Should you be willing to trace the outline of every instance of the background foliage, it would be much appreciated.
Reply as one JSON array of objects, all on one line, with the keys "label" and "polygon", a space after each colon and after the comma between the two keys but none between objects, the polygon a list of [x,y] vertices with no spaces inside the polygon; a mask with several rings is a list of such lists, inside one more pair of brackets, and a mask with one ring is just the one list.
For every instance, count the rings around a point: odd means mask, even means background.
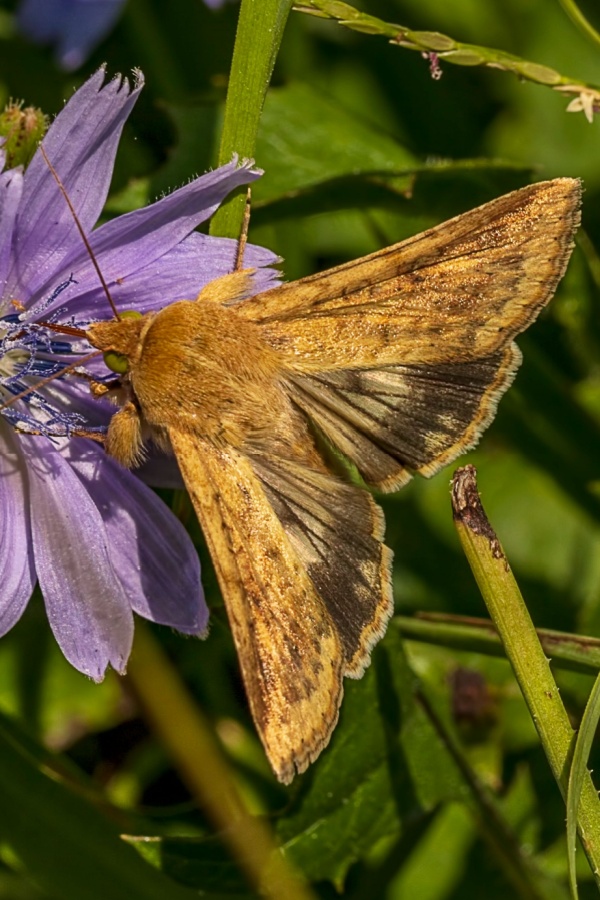
[{"label": "background foliage", "polygon": [[[567,100],[554,91],[494,69],[445,65],[438,81],[420,54],[392,46],[380,37],[348,31],[335,23],[293,12],[288,21],[260,127],[255,159],[266,172],[254,191],[250,239],[280,253],[290,280],[392,243],[537,177],[581,176],[585,183],[583,233],[569,270],[549,310],[521,342],[526,362],[479,449],[471,453],[488,513],[502,541],[537,626],[595,636],[600,626],[600,287],[599,124],[565,112]],[[508,664],[471,650],[400,640],[401,624],[394,620],[363,681],[348,684],[340,722],[328,751],[287,790],[277,784],[268,769],[247,712],[226,620],[199,529],[191,516],[188,521],[203,561],[207,596],[213,609],[211,636],[202,644],[155,629],[218,734],[251,811],[265,816],[318,897],[446,900],[485,897],[567,898],[563,805]],[[18,900],[118,897],[250,897],[244,878],[183,786],[159,742],[152,737],[130,691],[114,677],[95,687],[64,662],[50,635],[40,600],[0,646],[0,897]],[[0,103],[19,97],[51,114],[103,60],[110,74],[142,68],[148,85],[124,133],[106,216],[141,205],[216,163],[223,105],[238,13],[235,3],[213,12],[199,0],[128,0],[118,25],[80,72],[66,76],[54,66],[50,51],[32,46],[15,32],[12,2],[0,7]],[[583,81],[597,82],[600,48],[580,33],[555,0],[364,0],[360,8],[388,21],[509,52]],[[447,471],[382,499],[395,558],[394,591],[399,616],[423,611],[484,616],[484,607],[452,528]],[[591,685],[590,673],[556,672],[572,720],[578,721]],[[579,896],[594,896],[597,892],[582,856]]]}]

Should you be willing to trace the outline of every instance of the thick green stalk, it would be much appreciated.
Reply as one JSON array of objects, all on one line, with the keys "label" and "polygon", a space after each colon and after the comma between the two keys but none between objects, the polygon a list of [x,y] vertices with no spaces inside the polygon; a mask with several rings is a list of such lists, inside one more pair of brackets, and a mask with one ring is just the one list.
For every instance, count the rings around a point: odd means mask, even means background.
[{"label": "thick green stalk", "polygon": [[[552,771],[562,794],[566,796],[574,739],[574,734],[547,659],[524,601],[499,541],[485,515],[477,490],[475,469],[472,465],[456,471],[453,482],[452,497],[456,528],[464,551],[514,672],[530,712]],[[600,801],[588,772],[583,780],[578,819],[579,836],[598,885],[600,885]]]},{"label": "thick green stalk", "polygon": [[[230,74],[219,154],[219,164],[228,163],[235,153],[242,159],[253,158],[260,117],[285,25],[291,6],[291,0],[242,0]],[[244,212],[245,194],[238,192],[222,205],[213,217],[210,226],[210,233],[214,235],[237,238],[240,233]]]}]

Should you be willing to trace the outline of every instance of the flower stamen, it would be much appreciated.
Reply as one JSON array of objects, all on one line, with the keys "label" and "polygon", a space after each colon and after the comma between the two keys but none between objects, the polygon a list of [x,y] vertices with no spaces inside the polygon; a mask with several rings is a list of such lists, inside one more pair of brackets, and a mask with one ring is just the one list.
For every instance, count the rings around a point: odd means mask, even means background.
[{"label": "flower stamen", "polygon": [[[13,427],[21,432],[44,435],[49,437],[70,436],[75,428],[80,430],[87,420],[80,414],[61,410],[40,391],[49,383],[77,371],[88,359],[101,355],[98,350],[80,357],[81,350],[76,344],[53,338],[53,332],[57,330],[80,336],[86,334],[82,329],[39,322],[23,322],[20,314],[12,313],[0,319],[0,397],[3,401],[0,405],[0,413]],[[75,354],[79,358],[66,366],[59,358]]]}]

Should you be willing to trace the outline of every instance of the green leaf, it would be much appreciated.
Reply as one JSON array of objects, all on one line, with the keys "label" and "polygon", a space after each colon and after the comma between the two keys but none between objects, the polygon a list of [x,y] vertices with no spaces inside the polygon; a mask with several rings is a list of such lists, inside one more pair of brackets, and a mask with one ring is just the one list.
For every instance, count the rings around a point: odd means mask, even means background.
[{"label": "green leaf", "polygon": [[60,777],[58,760],[28,739],[8,717],[0,715],[0,842],[4,855],[17,862],[37,884],[51,896],[66,900],[187,900],[197,895],[177,885],[143,861],[135,851],[120,839],[118,826],[97,809],[85,798],[83,784],[80,793]]},{"label": "green leaf", "polygon": [[[370,856],[375,846],[385,846],[399,835],[403,825],[424,820],[439,803],[464,797],[465,784],[454,760],[446,748],[417,699],[418,681],[408,666],[398,632],[390,631],[375,652],[372,666],[360,681],[346,681],[346,697],[331,745],[307,773],[297,778],[290,790],[290,807],[278,820],[275,831],[286,854],[309,880],[330,880],[340,887],[351,864]],[[244,885],[223,847],[213,840],[156,838],[137,844],[146,857],[181,883],[238,895]]]},{"label": "green leaf", "polygon": [[256,149],[256,161],[267,173],[252,191],[256,200],[262,202],[309,188],[343,176],[363,174],[397,174],[413,171],[418,160],[390,135],[344,109],[340,104],[328,99],[308,85],[295,83],[284,88],[272,90],[267,98],[259,131]]},{"label": "green leaf", "polygon": [[587,704],[577,737],[569,775],[566,804],[567,808],[567,844],[569,867],[569,878],[573,898],[578,899],[576,872],[576,846],[579,809],[581,796],[585,781],[588,775],[588,760],[600,718],[600,676],[596,679]]},{"label": "green leaf", "polygon": [[[408,224],[403,231],[394,230],[389,239],[395,241],[498,194],[520,186],[530,172],[530,167],[505,160],[474,159],[421,161],[391,135],[372,123],[355,115],[333,99],[328,99],[308,85],[296,83],[270,91],[265,104],[255,151],[256,162],[264,171],[264,176],[252,186],[252,229],[265,222],[291,220],[336,210],[358,209],[362,214],[372,209],[389,209],[406,217]],[[188,179],[190,172],[201,172],[214,162],[214,140],[219,114],[215,105],[202,104],[193,106],[166,106],[177,132],[177,142],[167,164],[152,181],[152,195],[170,189]]]},{"label": "green leaf", "polygon": [[209,891],[211,900],[217,900],[221,895],[229,900],[245,900],[256,895],[249,891],[239,869],[220,840],[215,838],[149,838],[129,837],[128,841],[135,846],[142,856],[155,866],[181,884],[197,888],[201,887],[205,897]]}]

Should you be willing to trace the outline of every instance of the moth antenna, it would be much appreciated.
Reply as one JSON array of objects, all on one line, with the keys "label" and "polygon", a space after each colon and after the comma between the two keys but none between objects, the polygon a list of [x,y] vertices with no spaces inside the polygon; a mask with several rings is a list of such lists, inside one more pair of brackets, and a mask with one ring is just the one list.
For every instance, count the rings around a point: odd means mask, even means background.
[{"label": "moth antenna", "polygon": [[[70,336],[78,337],[87,339],[88,336],[86,331],[73,326],[59,324],[57,323],[52,323],[41,320],[35,323],[53,332]],[[16,335],[15,334],[15,339],[21,336],[26,332],[24,331]]]},{"label": "moth antenna", "polygon": [[57,184],[67,204],[94,267],[114,315],[117,320],[121,318],[112,298],[109,289],[81,223],[64,185],[49,158],[42,143],[40,143],[39,148],[42,156]]},{"label": "moth antenna", "polygon": [[234,271],[236,272],[243,269],[243,264],[244,254],[247,242],[250,219],[251,211],[251,189],[249,185],[247,191],[243,222],[239,238]]},{"label": "moth antenna", "polygon": [[36,323],[55,333],[78,337],[87,339],[87,332],[84,330],[73,326],[63,325],[56,323],[50,323],[42,320]]},{"label": "moth antenna", "polygon": [[66,366],[59,371],[39,381],[35,384],[15,395],[5,402],[0,405],[0,411],[12,405],[17,401],[27,396],[43,387],[47,384],[74,370],[92,358],[101,355],[103,351],[96,350],[82,357],[78,361]]}]

